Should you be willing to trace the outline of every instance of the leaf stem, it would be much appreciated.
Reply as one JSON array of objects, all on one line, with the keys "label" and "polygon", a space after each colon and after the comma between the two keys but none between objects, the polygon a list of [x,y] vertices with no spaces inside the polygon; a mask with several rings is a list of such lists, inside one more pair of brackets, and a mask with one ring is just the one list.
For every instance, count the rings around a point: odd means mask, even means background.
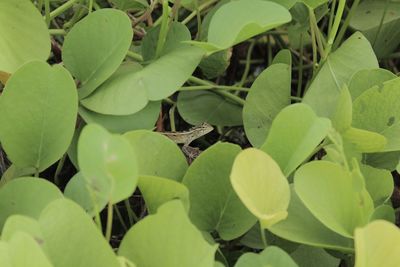
[{"label": "leaf stem", "polygon": [[56,185],[60,185],[61,184],[59,178],[59,174],[60,174],[63,167],[64,166],[67,155],[67,153],[65,153],[59,161],[54,175],[54,182]]},{"label": "leaf stem", "polygon": [[218,89],[223,90],[233,90],[238,91],[249,92],[250,89],[248,88],[236,86],[232,86],[216,85],[202,85],[198,86],[185,86],[180,88],[180,91],[188,91],[207,90]]},{"label": "leaf stem", "polygon": [[240,83],[237,85],[242,88],[246,81],[250,71],[250,66],[251,56],[255,46],[256,42],[255,40],[251,40],[250,43],[250,45],[247,52],[246,61],[245,69],[242,76]]},{"label": "leaf stem", "polygon": [[130,205],[129,199],[127,199],[124,201],[126,208],[127,212],[130,225],[133,225],[137,220],[138,222],[138,219],[136,215],[132,209]]},{"label": "leaf stem", "polygon": [[142,55],[139,54],[132,51],[128,51],[127,54],[127,56],[131,58],[140,62],[143,62],[143,58]]},{"label": "leaf stem", "polygon": [[354,1],[351,8],[347,15],[345,20],[337,36],[335,42],[334,40],[333,50],[337,49],[337,48],[340,44],[343,38],[350,23],[350,21],[354,14],[360,2],[360,0],[354,0]]},{"label": "leaf stem", "polygon": [[265,231],[262,227],[260,222],[259,225],[260,223],[260,233],[262,242],[264,246],[265,249],[267,247],[267,243],[265,235]]},{"label": "leaf stem", "polygon": [[50,25],[51,20],[50,15],[50,0],[45,0],[44,4],[45,8],[45,18],[47,27],[51,26]]},{"label": "leaf stem", "polygon": [[51,12],[50,13],[50,20],[51,20],[58,16],[73,6],[76,2],[81,1],[79,0],[70,0],[68,1]]},{"label": "leaf stem", "polygon": [[324,56],[322,60],[325,61],[330,53],[332,49],[333,44],[337,34],[340,24],[344,11],[346,4],[346,0],[339,0],[337,11],[335,15],[335,17],[331,32],[329,34],[327,45],[325,49]]},{"label": "leaf stem", "polygon": [[163,8],[162,18],[160,30],[157,43],[156,52],[156,58],[158,58],[161,54],[163,48],[166,41],[167,36],[169,27],[168,25],[169,19],[169,10],[168,1],[166,0],[164,0],[162,4]]},{"label": "leaf stem", "polygon": [[381,18],[379,26],[373,42],[372,43],[372,47],[375,47],[376,42],[380,34],[383,24],[385,18],[387,13],[390,1],[391,0],[386,0],[386,2],[383,14]]},{"label": "leaf stem", "polygon": [[219,1],[220,0],[211,0],[209,1],[204,3],[198,7],[199,8],[195,10],[191,13],[180,23],[185,24],[186,24],[192,19],[200,12],[211,5]]},{"label": "leaf stem", "polygon": [[113,206],[111,202],[108,203],[107,214],[107,221],[105,237],[108,242],[110,241],[112,232],[113,216]]}]

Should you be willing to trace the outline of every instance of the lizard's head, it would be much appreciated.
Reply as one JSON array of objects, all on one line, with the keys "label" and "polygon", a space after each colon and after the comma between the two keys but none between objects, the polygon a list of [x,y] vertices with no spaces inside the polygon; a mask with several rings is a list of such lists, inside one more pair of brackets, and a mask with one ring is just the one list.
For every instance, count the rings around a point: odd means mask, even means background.
[{"label": "lizard's head", "polygon": [[206,134],[210,132],[213,131],[214,127],[213,129],[213,126],[212,126],[206,122],[204,122],[197,127],[201,128],[205,135]]}]

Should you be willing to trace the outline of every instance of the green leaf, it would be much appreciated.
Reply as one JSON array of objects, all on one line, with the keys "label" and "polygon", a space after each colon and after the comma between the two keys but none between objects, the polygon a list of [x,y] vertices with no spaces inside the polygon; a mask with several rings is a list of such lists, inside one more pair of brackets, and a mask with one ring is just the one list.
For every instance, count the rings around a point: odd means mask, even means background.
[{"label": "green leaf", "polygon": [[[7,218],[1,233],[2,240],[9,241],[16,233],[21,232],[27,233],[39,242],[43,240],[43,234],[40,228],[39,222],[35,219],[22,215],[12,215]],[[43,244],[43,248],[45,248],[46,244]]]},{"label": "green leaf", "polygon": [[119,9],[123,11],[133,11],[142,10],[146,9],[149,5],[146,0],[110,0],[110,2],[114,4],[115,8]]},{"label": "green leaf", "polygon": [[349,83],[349,90],[351,94],[353,101],[359,97],[362,93],[373,86],[377,86],[381,87],[384,82],[397,78],[395,74],[385,69],[367,69],[365,70],[361,70],[355,73],[352,77]]},{"label": "green leaf", "polygon": [[[355,227],[363,226],[367,224],[370,216],[373,212],[374,207],[372,199],[364,187],[359,185],[358,179],[357,175],[346,170],[340,165],[331,162],[323,161],[315,161],[302,166],[295,174],[294,181],[295,189],[299,197],[314,216],[330,229],[346,237],[352,238]],[[337,193],[340,192],[340,197]]]},{"label": "green leaf", "polygon": [[179,113],[185,121],[193,125],[197,125],[206,122],[213,125],[224,126],[235,126],[242,125],[242,107],[236,103],[233,102],[214,92],[202,90],[192,92],[188,91],[180,92],[178,96],[177,106]]},{"label": "green leaf", "polygon": [[373,47],[378,58],[382,58],[390,55],[390,53],[394,52],[400,43],[400,28],[399,30],[400,22],[400,3],[397,1],[391,1],[389,2],[381,0],[378,1],[374,0],[367,0],[361,2],[359,6],[356,9],[351,19],[350,24],[351,27],[362,32],[373,45]]},{"label": "green leaf", "polygon": [[89,215],[93,216],[103,209],[107,205],[108,199],[99,195],[96,196],[94,189],[90,188],[87,179],[79,172],[73,176],[68,183],[65,188],[64,193],[65,197],[71,199],[82,207]]},{"label": "green leaf", "polygon": [[370,222],[377,220],[383,220],[393,223],[397,222],[396,221],[396,213],[394,209],[391,204],[389,205],[391,206],[387,205],[383,204],[385,205],[381,205],[375,208],[374,212],[371,216],[370,218]]},{"label": "green leaf", "polygon": [[82,100],[81,102],[86,108],[99,113],[114,115],[127,115],[135,113],[145,107],[149,101],[156,101],[161,100],[169,96],[175,92],[182,86],[195,70],[204,54],[204,50],[194,47],[186,46],[174,50],[167,54],[159,58],[142,69],[138,64],[134,72],[125,73],[115,78],[115,77],[104,84],[89,97]]},{"label": "green leaf", "polygon": [[13,180],[0,189],[0,229],[2,228],[7,218],[14,214],[20,214],[34,218],[38,218],[43,209],[52,201],[64,197],[56,186],[46,180],[28,177]]},{"label": "green leaf", "polygon": [[127,140],[121,136],[108,133],[105,129],[95,124],[90,124],[83,129],[80,136],[78,146],[78,160],[80,169],[83,176],[86,180],[90,189],[95,193],[96,198],[104,199],[113,204],[125,199],[132,195],[136,188],[138,177],[138,167],[136,154],[129,144]]},{"label": "green leaf", "polygon": [[241,149],[239,146],[227,143],[217,143],[201,153],[199,157],[191,164],[184,177],[183,182],[189,190],[191,208],[189,214],[190,219],[200,230],[211,232],[215,230],[223,240],[232,240],[242,235],[252,227],[257,220],[247,209],[242,203],[232,187],[230,180],[231,169],[236,156],[240,153]]},{"label": "green leaf", "polygon": [[125,57],[131,44],[133,33],[130,19],[124,12],[113,9],[102,9],[92,13],[74,25],[74,26],[65,38],[62,55],[64,64],[74,77],[78,79],[81,83],[81,87],[79,91],[79,97],[84,98],[90,94],[115,72]]},{"label": "green leaf", "polygon": [[272,64],[285,64],[291,67],[292,65],[292,58],[291,53],[289,49],[282,49],[276,54],[272,62]]},{"label": "green leaf", "polygon": [[[273,122],[268,136],[261,149],[269,154],[279,165],[286,176],[293,172],[299,165],[311,155],[313,151],[326,136],[331,128],[331,122],[327,119],[317,117],[311,108],[304,104],[294,104],[283,109],[277,116]],[[290,132],[288,129],[290,125]]]},{"label": "green leaf", "polygon": [[38,11],[31,1],[27,0],[4,0],[0,2],[0,30],[1,34],[0,39],[0,71],[11,73],[17,70],[20,66],[29,61],[35,60],[46,61],[50,54],[51,44],[49,32],[41,14]]},{"label": "green leaf", "polygon": [[104,238],[99,230],[95,225],[92,219],[76,204],[72,201],[64,199],[54,201],[45,208],[40,216],[39,222],[43,236],[47,254],[54,266],[61,267],[86,267],[90,266],[103,267],[120,267],[117,259],[112,249]]},{"label": "green leaf", "polygon": [[161,101],[156,102],[149,102],[146,107],[134,114],[118,116],[101,114],[88,110],[83,107],[79,107],[79,112],[80,116],[84,119],[86,123],[95,123],[101,125],[109,131],[113,133],[124,133],[130,131],[142,129],[152,130],[159,116],[160,111],[161,107]]},{"label": "green leaf", "polygon": [[290,104],[291,82],[291,69],[289,65],[283,64],[273,64],[259,75],[253,84],[246,98],[246,102],[243,109],[243,116],[244,128],[247,136],[252,145],[256,147],[260,147],[264,143],[273,121],[278,114],[282,109]]},{"label": "green leaf", "polygon": [[209,79],[213,79],[224,74],[231,62],[232,53],[232,49],[227,49],[215,53],[208,56],[203,59],[200,63],[199,67],[204,75]]},{"label": "green leaf", "polygon": [[159,177],[153,176],[140,176],[138,186],[141,192],[146,204],[146,206],[150,214],[154,214],[161,205],[171,200],[176,199],[180,199],[184,206],[185,210],[189,211],[190,202],[189,199],[189,192],[186,186],[176,181],[166,178]]},{"label": "green leaf", "polygon": [[302,0],[298,2],[302,2],[311,8],[314,9],[318,7],[323,4],[328,2],[328,0]]},{"label": "green leaf", "polygon": [[309,246],[302,245],[294,252],[290,254],[290,255],[300,267],[338,267],[340,263],[340,259],[336,258],[329,254],[324,250],[320,248],[317,248]]},{"label": "green leaf", "polygon": [[348,141],[355,145],[357,151],[366,153],[370,153],[383,151],[387,143],[387,139],[383,135],[373,132],[352,127],[343,132],[343,138]]},{"label": "green leaf", "polygon": [[267,266],[280,267],[299,267],[288,254],[283,250],[277,247],[270,246],[258,254],[252,253],[246,253],[241,256],[235,265],[235,267],[263,267]]},{"label": "green leaf", "polygon": [[148,216],[133,226],[127,233],[123,239],[119,249],[118,254],[127,258],[139,266],[156,267],[174,267],[178,266],[207,267],[213,266],[214,262],[214,255],[217,249],[217,245],[210,245],[203,237],[200,231],[192,224],[187,216],[182,203],[178,200],[173,200],[161,206],[156,214]]},{"label": "green leaf", "polygon": [[352,119],[352,99],[349,91],[347,87],[345,86],[343,87],[341,91],[337,102],[336,110],[332,117],[331,122],[332,120],[332,125],[338,132],[342,133],[349,129],[351,127]]},{"label": "green leaf", "polygon": [[158,133],[144,130],[135,130],[127,133],[123,136],[127,139],[134,150],[141,157],[138,157],[139,174],[141,175],[156,176],[163,177],[178,181],[181,181],[187,169],[188,165],[185,157],[177,145],[169,138]]},{"label": "green leaf", "polygon": [[231,173],[231,182],[235,191],[243,203],[249,210],[254,215],[258,218],[263,228],[269,228],[274,224],[286,218],[288,214],[287,211],[290,199],[290,191],[288,181],[275,161],[267,154],[255,148],[251,148],[243,151],[237,156],[234,162]]},{"label": "green leaf", "polygon": [[357,32],[344,42],[339,49],[329,55],[327,59],[308,89],[306,94],[303,99],[303,102],[310,105],[319,117],[320,116],[331,118],[336,110],[337,102],[344,84],[348,83],[353,75],[360,70],[367,69],[378,68],[378,63],[370,44],[366,38],[362,34]]},{"label": "green leaf", "polygon": [[393,192],[394,188],[393,178],[390,171],[382,169],[378,169],[367,165],[361,164],[360,169],[365,179],[366,188],[374,202],[375,207],[383,204],[390,199]]},{"label": "green leaf", "polygon": [[250,3],[249,0],[239,0],[237,1],[233,1],[221,6],[215,13],[211,19],[208,31],[208,39],[207,43],[203,43],[197,42],[196,44],[211,52],[215,52],[219,50],[223,50],[257,35],[291,21],[291,16],[288,10],[282,6],[273,2],[258,0],[252,0]]},{"label": "green leaf", "polygon": [[8,242],[9,254],[12,263],[13,264],[9,266],[22,267],[53,267],[53,266],[42,250],[38,242],[32,237],[26,233],[22,232],[18,232],[13,235]]},{"label": "green leaf", "polygon": [[400,255],[398,252],[400,249],[400,230],[394,225],[385,221],[375,221],[362,228],[356,229],[355,234],[356,262],[354,267],[373,267],[377,266],[396,267],[400,265]]},{"label": "green leaf", "polygon": [[269,230],[274,234],[282,238],[295,242],[317,247],[327,248],[332,249],[350,252],[352,251],[353,244],[353,240],[344,237],[334,232],[322,224],[304,205],[292,187],[291,196],[288,212],[288,217],[284,220],[272,226]]},{"label": "green leaf", "polygon": [[367,90],[356,99],[353,104],[353,125],[356,127],[381,134],[386,137],[387,143],[384,149],[385,152],[400,150],[400,136],[398,133],[400,130],[400,110],[398,107],[398,103],[400,100],[400,78],[398,78],[384,83],[382,87],[375,86]]},{"label": "green leaf", "polygon": [[65,69],[59,65],[52,67],[43,62],[35,61],[26,64],[13,74],[8,82],[0,99],[0,139],[3,147],[11,161],[20,168],[33,167],[40,171],[44,170],[58,160],[66,151],[72,139],[75,127],[77,112],[77,95],[73,79]]}]

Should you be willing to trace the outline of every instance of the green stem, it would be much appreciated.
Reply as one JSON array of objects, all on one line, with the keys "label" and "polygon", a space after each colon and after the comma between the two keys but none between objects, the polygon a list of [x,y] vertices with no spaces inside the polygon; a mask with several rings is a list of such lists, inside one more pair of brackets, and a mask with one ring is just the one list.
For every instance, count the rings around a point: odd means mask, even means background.
[{"label": "green stem", "polygon": [[[316,41],[315,28],[313,26],[311,16],[310,17],[310,27],[312,43],[312,47],[313,61],[313,74],[314,76],[317,68],[317,46]],[[311,9],[309,9],[311,14],[312,11],[313,13],[313,10]]]},{"label": "green stem", "polygon": [[115,204],[114,209],[114,210],[119,220],[122,227],[124,228],[125,232],[128,231],[128,228],[124,221],[124,220],[117,206]]},{"label": "green stem", "polygon": [[68,1],[56,9],[51,12],[50,13],[50,20],[51,20],[58,16],[73,6],[76,2],[80,1],[81,0],[70,0]]},{"label": "green stem", "polygon": [[265,231],[262,227],[260,222],[260,233],[262,242],[264,246],[265,249],[267,247],[267,243],[265,235]]},{"label": "green stem", "polygon": [[360,2],[360,0],[354,0],[354,1],[350,10],[346,17],[346,18],[337,36],[335,42],[334,40],[333,50],[337,49],[337,48],[340,44],[342,41],[344,37],[348,27],[350,23],[350,21],[354,14]]},{"label": "green stem", "polygon": [[128,51],[127,54],[127,56],[131,58],[140,62],[144,61],[143,60],[142,54],[141,56],[140,54],[130,51]]},{"label": "green stem", "polygon": [[255,46],[256,42],[255,40],[251,40],[250,43],[250,45],[247,52],[246,61],[245,69],[242,76],[240,83],[237,85],[242,88],[246,81],[250,71],[250,62],[252,53]]},{"label": "green stem", "polygon": [[323,60],[324,62],[330,53],[339,28],[343,14],[346,4],[346,0],[339,0],[339,2],[337,10],[332,28],[331,32],[329,34],[327,45],[325,49],[324,58],[323,56]]},{"label": "green stem", "polygon": [[54,181],[56,185],[60,185],[61,184],[59,178],[59,174],[60,174],[63,167],[64,166],[67,155],[67,154],[66,152],[60,160],[59,160],[54,176]]},{"label": "green stem", "polygon": [[44,5],[45,3],[45,18],[47,26],[48,28],[50,25],[51,20],[50,15],[50,0],[45,0]]},{"label": "green stem", "polygon": [[49,29],[50,36],[51,35],[65,35],[68,33],[63,29]]},{"label": "green stem", "polygon": [[296,94],[297,97],[299,97],[301,96],[303,79],[303,66],[304,62],[303,59],[304,45],[304,41],[303,34],[301,34],[300,37],[300,58],[298,74],[298,84]]},{"label": "green stem", "polygon": [[110,241],[112,232],[113,216],[113,206],[111,202],[108,203],[107,214],[107,219],[106,230],[105,237],[108,242]]},{"label": "green stem", "polygon": [[133,225],[137,220],[138,222],[138,219],[136,215],[132,209],[130,205],[129,199],[126,199],[124,202],[126,207],[129,221],[130,225]]},{"label": "green stem", "polygon": [[386,0],[386,2],[383,14],[381,18],[379,26],[373,42],[372,43],[372,47],[375,47],[376,42],[378,38],[383,25],[383,23],[387,13],[390,1],[391,0]]},{"label": "green stem", "polygon": [[43,4],[43,0],[38,0],[38,2],[37,7],[40,13],[42,12]]},{"label": "green stem", "polygon": [[186,17],[182,22],[182,24],[186,24],[192,19],[200,12],[211,5],[219,1],[220,0],[211,0],[209,1],[204,3],[198,7],[199,8],[195,10]]},{"label": "green stem", "polygon": [[238,91],[249,92],[250,89],[249,88],[234,86],[213,85],[201,85],[199,86],[185,86],[180,88],[180,91],[188,91],[207,90],[218,89],[223,90],[231,90]]},{"label": "green stem", "polygon": [[331,6],[329,21],[328,26],[328,33],[330,33],[332,29],[334,16],[336,7],[337,0],[333,0]]},{"label": "green stem", "polygon": [[317,43],[318,50],[321,57],[321,58],[325,58],[324,46],[322,40],[321,33],[318,26],[316,18],[314,12],[311,8],[309,8],[310,22],[311,25],[310,26],[314,28],[314,32]]},{"label": "green stem", "polygon": [[174,132],[176,131],[175,116],[176,104],[175,104],[170,108],[169,112],[170,122],[171,131]]},{"label": "green stem", "polygon": [[162,17],[161,26],[157,43],[156,52],[156,58],[158,58],[160,56],[164,46],[168,32],[169,27],[168,26],[169,14],[169,10],[168,1],[166,0],[164,0],[162,6],[163,6],[163,10]]},{"label": "green stem", "polygon": [[89,14],[92,12],[94,3],[94,0],[89,0],[88,11]]}]

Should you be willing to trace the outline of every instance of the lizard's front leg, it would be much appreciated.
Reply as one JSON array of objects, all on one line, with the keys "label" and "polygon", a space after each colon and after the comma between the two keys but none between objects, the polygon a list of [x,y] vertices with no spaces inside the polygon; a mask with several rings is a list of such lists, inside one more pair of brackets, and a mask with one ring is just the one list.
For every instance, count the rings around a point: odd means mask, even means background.
[{"label": "lizard's front leg", "polygon": [[185,155],[189,164],[189,165],[199,156],[202,151],[198,148],[196,147],[192,147],[187,144],[184,144],[182,147],[182,151]]}]

